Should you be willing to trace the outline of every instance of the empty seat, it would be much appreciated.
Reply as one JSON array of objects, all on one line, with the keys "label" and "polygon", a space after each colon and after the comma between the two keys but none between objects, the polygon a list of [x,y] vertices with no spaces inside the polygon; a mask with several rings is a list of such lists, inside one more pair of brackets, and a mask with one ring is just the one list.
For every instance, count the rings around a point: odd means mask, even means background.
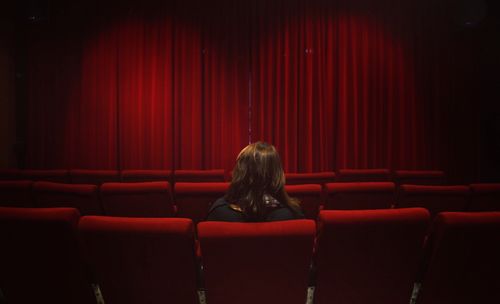
[{"label": "empty seat", "polygon": [[381,209],[390,208],[395,202],[395,185],[391,182],[361,182],[359,183],[330,183],[326,185],[327,198],[324,207],[326,209],[348,210],[361,209]]},{"label": "empty seat", "polygon": [[469,186],[447,186],[425,185],[402,185],[399,190],[397,205],[398,208],[421,207],[428,209],[433,218],[437,213],[445,211],[465,211],[469,197]]},{"label": "empty seat", "polygon": [[304,304],[306,300],[306,293],[315,232],[315,222],[311,220],[292,220],[288,221],[265,223],[247,223],[205,222],[198,224],[198,232],[204,269],[207,303],[216,304],[236,304],[275,303]]},{"label": "empty seat", "polygon": [[317,242],[316,255],[316,265],[317,271],[315,297],[315,303],[320,304],[328,303],[347,304],[375,303],[394,304],[405,304],[409,302],[423,249],[423,244],[429,221],[429,212],[422,208],[411,208],[409,209],[365,210],[342,211],[324,210],[320,212],[319,219],[320,230]]},{"label": "empty seat", "polygon": [[35,199],[35,205],[39,207],[70,207],[77,208],[82,215],[98,215],[102,214],[102,210],[98,194],[96,185],[82,184],[65,184],[49,182],[35,182],[33,187]]},{"label": "empty seat", "polygon": [[471,198],[467,210],[470,211],[500,211],[500,183],[495,184],[470,184],[471,194]]},{"label": "empty seat", "polygon": [[121,177],[123,182],[138,182],[159,181],[171,181],[172,177],[172,170],[121,170]]},{"label": "empty seat", "polygon": [[173,174],[174,174],[174,183],[181,182],[225,182],[225,173],[224,169],[215,169],[213,170],[175,170]]},{"label": "empty seat", "polygon": [[158,182],[122,183],[105,183],[100,187],[102,203],[105,215],[114,216],[147,217],[172,217],[175,213],[172,198],[171,188],[169,182]]},{"label": "empty seat", "polygon": [[78,184],[92,184],[99,185],[106,182],[119,182],[120,180],[119,170],[96,170],[78,169],[70,170],[70,175],[71,183]]},{"label": "empty seat", "polygon": [[77,226],[79,218],[78,210],[71,208],[0,208],[0,237],[1,241],[0,260],[0,287],[5,297],[6,303],[24,303],[28,304],[37,303],[85,304],[95,303],[90,283],[84,273],[83,264],[79,257],[77,234]]},{"label": "empty seat", "polygon": [[390,181],[392,180],[390,170],[388,169],[339,169],[336,175],[336,181],[341,182],[379,182]]},{"label": "empty seat", "polygon": [[94,275],[93,281],[98,284],[102,293],[104,300],[107,304],[160,303],[197,303],[196,286],[196,272],[194,240],[194,227],[192,221],[188,219],[170,218],[127,218],[100,216],[86,216],[81,219],[79,226],[83,255],[91,270]]},{"label": "empty seat", "polygon": [[497,303],[500,286],[500,212],[444,212],[437,216],[432,229],[429,244],[431,252],[429,265],[423,281],[417,303],[422,304],[453,304],[486,303]]},{"label": "empty seat", "polygon": [[315,184],[308,184],[304,185],[286,185],[285,188],[290,197],[294,197],[300,200],[301,204],[302,211],[304,212],[305,218],[310,219],[316,219],[318,215],[321,203],[322,203],[322,189],[321,185]]},{"label": "empty seat", "polygon": [[202,183],[184,183],[176,183],[174,187],[174,196],[177,209],[177,216],[189,218],[196,222],[206,219],[210,206],[219,198],[225,195],[229,187],[229,183],[224,182]]},{"label": "empty seat", "polygon": [[426,185],[445,185],[445,174],[443,171],[435,170],[396,170],[394,173],[394,179],[397,185],[407,184]]},{"label": "empty seat", "polygon": [[335,178],[335,172],[316,172],[314,173],[285,173],[286,184],[290,185],[309,184],[318,184],[322,185],[327,183],[334,182]]},{"label": "empty seat", "polygon": [[0,181],[0,206],[9,207],[34,207],[32,193],[32,188],[33,182],[26,180],[12,181]]}]

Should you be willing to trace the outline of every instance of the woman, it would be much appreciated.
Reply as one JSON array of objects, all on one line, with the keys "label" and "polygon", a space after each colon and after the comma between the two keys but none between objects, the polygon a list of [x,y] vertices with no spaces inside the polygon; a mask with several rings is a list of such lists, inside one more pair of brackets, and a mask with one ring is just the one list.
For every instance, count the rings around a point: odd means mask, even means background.
[{"label": "woman", "polygon": [[237,161],[232,173],[232,181],[226,195],[215,202],[210,209],[207,220],[212,221],[226,221],[243,222],[272,221],[296,219],[304,217],[301,211],[299,203],[296,199],[290,198],[286,192],[284,187],[285,181],[284,172],[282,167],[280,158],[274,146],[263,142],[256,142],[245,147],[238,155]]}]

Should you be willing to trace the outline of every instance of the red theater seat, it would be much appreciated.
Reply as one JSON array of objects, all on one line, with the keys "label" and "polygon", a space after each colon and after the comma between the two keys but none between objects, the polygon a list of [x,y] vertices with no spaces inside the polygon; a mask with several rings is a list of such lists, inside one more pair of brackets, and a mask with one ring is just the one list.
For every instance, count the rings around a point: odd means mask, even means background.
[{"label": "red theater seat", "polygon": [[67,183],[69,179],[69,175],[68,170],[45,170],[31,169],[27,170],[13,169],[5,169],[0,171],[0,180],[21,180],[44,181],[50,181],[54,182]]},{"label": "red theater seat", "polygon": [[422,208],[405,209],[338,211],[321,211],[319,217],[320,230],[317,242],[316,259],[317,275],[316,279],[315,304],[331,303],[342,304],[378,303],[383,304],[405,304],[409,302],[421,255],[425,235],[428,227],[429,217],[428,211]]},{"label": "red theater seat", "polygon": [[330,183],[326,185],[327,199],[324,206],[325,209],[349,210],[360,209],[382,209],[391,208],[395,201],[395,185],[391,182],[362,182],[360,183]]},{"label": "red theater seat", "polygon": [[315,184],[307,184],[305,185],[286,185],[285,188],[290,197],[294,197],[300,200],[302,209],[306,218],[309,219],[315,219],[317,218],[322,200],[322,189],[321,185]]},{"label": "red theater seat", "polygon": [[175,203],[177,207],[177,216],[180,217],[190,218],[196,223],[203,220],[207,217],[210,206],[219,198],[224,196],[229,187],[229,183],[225,182],[201,183],[184,183],[176,183],[174,187],[174,193]]},{"label": "red theater seat", "polygon": [[394,173],[394,179],[397,185],[407,184],[426,185],[445,185],[445,173],[442,171],[436,171],[438,170],[433,171],[427,170],[428,171],[408,170],[396,170]]},{"label": "red theater seat", "polygon": [[120,183],[103,183],[100,189],[103,208],[105,214],[110,216],[139,217],[169,217],[174,216],[175,212],[172,200],[172,195],[170,185],[167,181],[162,182]]},{"label": "red theater seat", "polygon": [[96,185],[80,184],[65,184],[49,182],[43,182],[35,182],[33,187],[35,198],[35,205],[39,207],[68,207],[77,208],[82,215],[98,215],[102,214],[102,210],[99,199]]},{"label": "red theater seat", "polygon": [[285,173],[286,184],[290,185],[311,184],[320,184],[322,185],[327,183],[334,182],[335,178],[335,172],[317,172],[315,173]]},{"label": "red theater seat", "polygon": [[95,303],[90,283],[85,276],[78,250],[77,229],[79,214],[77,210],[72,208],[0,208],[0,238],[1,242],[0,257],[0,287],[5,297],[6,303],[16,303],[31,304],[35,303],[86,304]]},{"label": "red theater seat", "polygon": [[341,182],[378,182],[391,181],[391,175],[390,170],[386,169],[339,169],[336,175],[336,181]]},{"label": "red theater seat", "polygon": [[174,183],[181,182],[225,182],[225,171],[222,169],[216,169],[212,170],[174,170]]},{"label": "red theater seat", "polygon": [[24,177],[21,171],[23,170],[15,169],[0,169],[0,180],[19,180],[24,179]]},{"label": "red theater seat", "polygon": [[468,211],[500,211],[500,184],[470,184],[471,194],[471,198],[468,207]]},{"label": "red theater seat", "polygon": [[194,227],[191,220],[174,218],[165,219],[143,218],[127,218],[100,216],[88,216],[81,219],[79,226],[83,254],[94,275],[94,282],[98,284],[106,303],[123,303],[127,304],[160,303],[197,304],[196,285],[196,272],[194,244]]},{"label": "red theater seat", "polygon": [[263,304],[270,303],[304,304],[306,300],[306,293],[315,232],[315,222],[311,220],[292,220],[288,221],[265,223],[245,223],[205,222],[198,224],[198,233],[203,261],[207,303],[214,304]]},{"label": "red theater seat", "polygon": [[500,288],[500,212],[475,212],[471,213],[459,212],[444,212],[437,216],[432,229],[432,234],[429,242],[431,254],[428,270],[424,277],[417,303],[422,304],[459,304],[482,303],[498,303],[498,292]]},{"label": "red theater seat", "polygon": [[121,170],[121,177],[123,182],[138,182],[159,181],[171,181],[172,177],[172,170]]},{"label": "red theater seat", "polygon": [[32,194],[32,188],[33,182],[28,180],[20,181],[14,180],[16,181],[0,181],[0,206],[9,207],[34,207],[33,199]]},{"label": "red theater seat", "polygon": [[424,185],[402,185],[399,190],[397,206],[398,208],[421,207],[428,209],[432,217],[443,211],[464,211],[467,205],[469,197],[469,186],[446,186]]},{"label": "red theater seat", "polygon": [[99,185],[106,182],[119,182],[120,180],[119,170],[94,170],[78,169],[70,170],[70,175],[71,183],[76,184],[92,184]]}]

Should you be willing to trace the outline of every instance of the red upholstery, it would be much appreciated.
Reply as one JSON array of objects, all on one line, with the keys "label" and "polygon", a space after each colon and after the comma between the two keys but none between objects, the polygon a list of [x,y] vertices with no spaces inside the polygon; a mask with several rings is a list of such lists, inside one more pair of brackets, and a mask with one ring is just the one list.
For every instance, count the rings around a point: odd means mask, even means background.
[{"label": "red upholstery", "polygon": [[472,211],[500,211],[500,183],[495,184],[470,184],[471,194],[471,198],[467,210]]},{"label": "red upholstery", "polygon": [[17,180],[48,181],[64,183],[67,183],[69,179],[69,175],[68,170],[44,170],[32,169],[28,170],[10,169],[5,169],[0,171],[0,180]]},{"label": "red upholstery", "polygon": [[13,181],[0,181],[0,206],[9,207],[33,207],[32,188],[33,182],[28,180],[20,181],[15,180]]},{"label": "red upholstery", "polygon": [[341,182],[378,182],[391,181],[391,175],[390,170],[386,169],[339,169],[336,175],[336,181]]},{"label": "red upholstery", "polygon": [[472,213],[458,212],[444,212],[437,216],[429,242],[432,253],[428,270],[424,278],[417,303],[422,304],[454,304],[477,303],[498,303],[498,292],[500,288],[500,212],[476,212]]},{"label": "red upholstery", "polygon": [[315,303],[358,304],[364,303],[385,304],[403,304],[409,302],[422,251],[423,244],[429,220],[429,212],[422,208],[405,209],[336,211],[320,211],[319,222],[320,228],[317,243],[316,259],[317,275],[315,299]]},{"label": "red upholstery", "polygon": [[317,218],[322,200],[322,189],[321,185],[315,184],[307,184],[305,185],[286,185],[285,188],[290,197],[294,197],[300,200],[302,209],[306,218],[309,219],[315,219]]},{"label": "red upholstery", "polygon": [[289,221],[266,223],[247,223],[205,222],[198,224],[198,232],[203,260],[205,283],[207,295],[207,303],[216,304],[256,304],[274,303],[304,304],[306,300],[306,292],[308,280],[309,266],[311,261],[315,229],[315,223],[311,220],[293,220]]},{"label": "red upholstery", "polygon": [[22,173],[22,170],[16,169],[0,169],[0,180],[20,180],[25,179]]},{"label": "red upholstery", "polygon": [[81,219],[79,226],[83,254],[94,275],[95,282],[99,284],[105,303],[180,303],[197,303],[196,290],[196,273],[194,243],[194,227],[191,220],[174,218],[164,219],[142,218],[128,218],[97,216],[88,216]]},{"label": "red upholstery", "polygon": [[290,185],[309,184],[324,184],[332,182],[335,180],[335,172],[318,172],[314,173],[285,173],[286,184]]},{"label": "red upholstery", "polygon": [[158,182],[122,183],[104,183],[101,187],[101,197],[105,215],[116,216],[145,217],[170,217],[175,215],[170,185],[167,181],[160,181]]},{"label": "red upholstery", "polygon": [[49,182],[43,182],[35,182],[33,187],[35,198],[35,205],[39,207],[68,207],[77,208],[82,215],[98,215],[102,214],[102,210],[99,199],[96,185],[80,184],[65,184]]},{"label": "red upholstery", "polygon": [[92,184],[99,185],[106,182],[120,182],[120,176],[118,170],[94,170],[78,169],[70,170],[70,178],[72,183],[77,184]]},{"label": "red upholstery", "polygon": [[327,199],[324,208],[327,209],[347,210],[360,209],[380,209],[391,208],[395,201],[395,185],[391,182],[362,182],[360,183],[330,183],[326,185]]},{"label": "red upholstery", "polygon": [[469,186],[446,186],[424,185],[402,185],[399,190],[399,195],[397,205],[398,208],[421,207],[428,209],[433,217],[439,212],[448,211],[465,211],[469,197]]},{"label": "red upholstery", "polygon": [[127,182],[137,182],[158,181],[171,181],[172,177],[172,170],[122,170],[121,173],[122,181]]},{"label": "red upholstery", "polygon": [[85,276],[81,261],[79,257],[76,229],[79,218],[78,210],[71,208],[0,208],[0,238],[1,242],[0,259],[0,285],[6,299],[6,303],[57,303],[64,304],[71,303],[80,304],[95,303],[89,282]]},{"label": "red upholstery", "polygon": [[224,169],[216,169],[212,170],[174,170],[174,183],[181,182],[225,182],[225,173]]},{"label": "red upholstery", "polygon": [[434,171],[429,170],[425,171],[420,170],[396,170],[394,173],[394,179],[397,185],[407,184],[428,185],[441,185],[445,184],[445,174],[443,171],[433,170]]},{"label": "red upholstery", "polygon": [[175,183],[174,190],[175,203],[177,207],[177,217],[184,217],[192,219],[195,223],[205,219],[208,213],[210,206],[219,198],[225,195],[229,187],[229,183],[224,182],[202,183],[179,183]]}]

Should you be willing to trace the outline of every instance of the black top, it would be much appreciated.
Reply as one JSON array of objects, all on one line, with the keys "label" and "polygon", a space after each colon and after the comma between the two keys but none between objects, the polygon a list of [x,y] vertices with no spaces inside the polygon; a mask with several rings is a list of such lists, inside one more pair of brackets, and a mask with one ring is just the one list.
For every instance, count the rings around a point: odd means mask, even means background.
[{"label": "black top", "polygon": [[[230,207],[230,203],[227,202],[224,197],[222,197],[215,201],[211,207],[209,213],[207,217],[207,221],[215,221],[238,222],[247,222],[243,213],[234,209]],[[294,212],[288,207],[278,202],[279,205],[274,207],[267,215],[265,221],[279,221],[286,220],[301,219],[305,216],[301,213]]]}]

